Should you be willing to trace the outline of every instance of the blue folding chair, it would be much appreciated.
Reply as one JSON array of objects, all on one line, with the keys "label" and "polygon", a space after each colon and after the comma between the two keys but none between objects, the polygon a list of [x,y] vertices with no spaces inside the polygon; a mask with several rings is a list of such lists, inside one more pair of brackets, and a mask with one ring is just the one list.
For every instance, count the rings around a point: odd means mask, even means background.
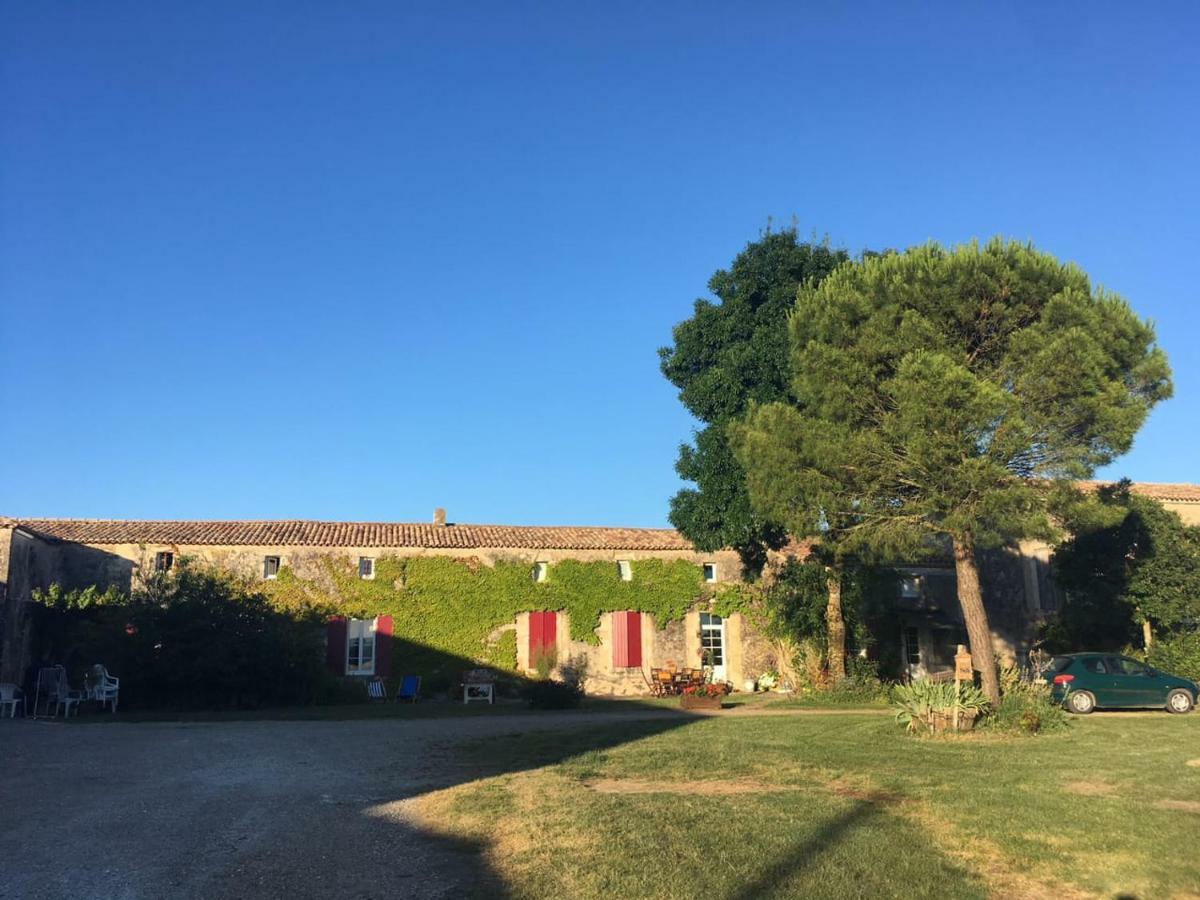
[{"label": "blue folding chair", "polygon": [[413,675],[405,675],[402,679],[395,696],[397,702],[406,700],[413,703],[418,701],[421,682],[421,677]]}]

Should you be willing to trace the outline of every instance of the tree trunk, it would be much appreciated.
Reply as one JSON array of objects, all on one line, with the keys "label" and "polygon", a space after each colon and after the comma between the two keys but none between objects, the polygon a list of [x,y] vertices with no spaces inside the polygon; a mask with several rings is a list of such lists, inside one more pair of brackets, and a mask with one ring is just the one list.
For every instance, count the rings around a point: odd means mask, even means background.
[{"label": "tree trunk", "polygon": [[1147,618],[1143,618],[1142,625],[1144,645],[1144,649],[1148,652],[1151,648],[1153,640],[1152,622]]},{"label": "tree trunk", "polygon": [[980,671],[983,692],[994,705],[1000,702],[1000,691],[991,633],[983,600],[976,559],[973,536],[969,534],[954,538],[953,542],[958,596],[964,616],[974,667]]},{"label": "tree trunk", "polygon": [[842,565],[836,564],[827,569],[828,583],[828,599],[826,613],[827,637],[827,659],[830,676],[835,685],[846,677],[845,645],[845,625],[842,606]]}]

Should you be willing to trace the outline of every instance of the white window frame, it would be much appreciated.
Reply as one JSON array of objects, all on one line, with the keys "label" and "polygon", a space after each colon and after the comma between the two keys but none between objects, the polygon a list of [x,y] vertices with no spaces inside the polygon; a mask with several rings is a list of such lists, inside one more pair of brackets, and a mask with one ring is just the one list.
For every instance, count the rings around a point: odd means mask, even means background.
[{"label": "white window frame", "polygon": [[618,560],[617,565],[618,573],[621,580],[627,582],[633,580],[632,564],[630,560]]},{"label": "white window frame", "polygon": [[705,583],[716,583],[718,580],[718,570],[717,563],[713,562],[704,562],[702,570]]},{"label": "white window frame", "polygon": [[[369,557],[359,557],[358,562],[358,577],[362,580],[373,580],[375,577],[375,558]],[[364,575],[364,563],[368,564],[368,570]]]},{"label": "white window frame", "polygon": [[539,561],[534,563],[531,573],[532,580],[536,583],[542,583],[546,581],[548,575],[549,563],[543,561]]},{"label": "white window frame", "polygon": [[[377,647],[377,634],[378,618],[373,619],[347,619],[347,637],[345,653],[345,671],[347,676],[374,676]],[[352,648],[357,650],[357,654],[352,654]],[[357,657],[357,662],[351,662]]]},{"label": "white window frame", "polygon": [[173,551],[159,551],[155,553],[154,572],[168,572],[173,568],[174,562],[174,555]]},{"label": "white window frame", "polygon": [[[264,557],[263,570],[263,574],[264,580],[276,580],[278,576],[278,572],[282,567],[282,558],[277,555],[268,555]],[[272,559],[275,565],[273,573],[270,568]]]}]

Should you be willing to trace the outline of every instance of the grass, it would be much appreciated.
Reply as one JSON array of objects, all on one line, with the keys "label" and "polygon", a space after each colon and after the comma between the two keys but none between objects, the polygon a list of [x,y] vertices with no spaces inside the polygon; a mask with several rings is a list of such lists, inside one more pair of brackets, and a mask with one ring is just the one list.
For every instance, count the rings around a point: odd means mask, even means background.
[{"label": "grass", "polygon": [[904,736],[887,716],[708,717],[667,729],[606,723],[564,732],[516,734],[457,746],[455,762],[482,775],[475,781],[424,796],[416,805],[425,828],[480,841],[515,897],[952,897],[1195,896],[1200,887],[1200,715],[1095,716],[1075,720],[1067,731],[1018,739],[989,734],[933,739]]},{"label": "grass", "polygon": [[[68,721],[73,724],[168,722],[275,721],[340,721],[368,719],[448,718],[523,714],[532,712],[526,701],[512,698],[501,698],[493,706],[480,702],[465,704],[456,701],[438,700],[418,703],[372,702],[233,710],[122,710],[116,717],[106,711],[88,706]],[[577,709],[559,712],[581,711],[623,713],[637,713],[649,710],[679,710],[679,697],[655,698],[651,697],[619,698],[586,697]],[[766,695],[735,693],[725,698],[724,706],[728,708],[763,703]]]}]

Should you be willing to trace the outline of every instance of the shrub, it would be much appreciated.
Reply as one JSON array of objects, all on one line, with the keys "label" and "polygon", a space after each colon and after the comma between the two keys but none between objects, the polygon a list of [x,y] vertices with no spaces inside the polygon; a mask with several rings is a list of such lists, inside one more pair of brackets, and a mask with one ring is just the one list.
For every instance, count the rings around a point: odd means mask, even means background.
[{"label": "shrub", "polygon": [[567,682],[548,679],[539,679],[532,682],[527,690],[527,696],[530,707],[535,709],[552,710],[573,708],[579,705],[582,699],[583,693],[580,685]]},{"label": "shrub", "polygon": [[586,657],[568,659],[560,668],[561,680],[554,680],[543,676],[532,682],[526,690],[530,708],[551,710],[573,708],[579,705],[583,697],[583,685],[586,678]]},{"label": "shrub", "polygon": [[896,710],[896,719],[911,732],[927,729],[930,734],[947,729],[951,722],[955,711],[970,721],[989,708],[988,700],[981,690],[973,684],[964,683],[957,687],[953,682],[934,682],[927,679],[904,685],[896,685],[892,691],[892,704]]},{"label": "shrub", "polygon": [[122,679],[122,706],[170,708],[250,708],[270,705],[312,702],[337,692],[323,666],[323,622],[311,612],[282,613],[245,581],[181,561],[173,573],[154,575],[130,596],[52,590],[40,598],[38,637],[43,656],[64,662],[74,679],[91,663],[101,662]]},{"label": "shrub", "polygon": [[1146,661],[1156,668],[1200,683],[1200,631],[1183,632],[1157,640],[1152,645]]},{"label": "shrub", "polygon": [[986,723],[989,727],[999,731],[1029,734],[1060,729],[1067,726],[1068,717],[1061,704],[1052,699],[1050,685],[1023,680],[1017,666],[1007,666],[1000,669],[1001,702],[988,716]]}]

